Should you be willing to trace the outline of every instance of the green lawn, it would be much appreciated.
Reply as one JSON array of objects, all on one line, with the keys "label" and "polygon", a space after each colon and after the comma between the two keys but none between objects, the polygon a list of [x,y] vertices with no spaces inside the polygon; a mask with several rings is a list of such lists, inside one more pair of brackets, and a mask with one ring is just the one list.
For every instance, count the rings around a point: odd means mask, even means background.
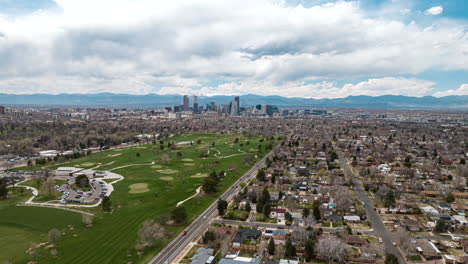
[{"label": "green lawn", "polygon": [[[28,258],[25,253],[27,249],[31,247],[32,243],[38,243],[47,241],[47,233],[53,228],[57,228],[62,231],[67,232],[67,228],[74,226],[81,226],[81,216],[78,214],[62,210],[32,207],[24,207],[16,206],[17,203],[24,202],[32,195],[31,191],[28,191],[23,188],[18,187],[16,188],[10,188],[9,199],[0,201],[0,234],[2,234],[0,241],[0,264],[9,261],[12,263],[19,263],[26,262]],[[23,194],[18,190],[24,189]]]},{"label": "green lawn", "polygon": [[[59,192],[54,190],[53,194],[48,195],[44,195],[39,192],[39,195],[32,201],[35,202],[47,202],[52,200],[56,200],[62,196],[62,193]],[[20,185],[33,187],[39,190],[40,192],[41,187],[41,183],[37,181],[33,180],[29,180],[20,184]],[[59,186],[66,183],[66,180],[56,179],[54,179],[55,183],[55,185],[59,185]]]},{"label": "green lawn", "polygon": [[[191,196],[204,180],[203,174],[208,174],[212,171],[218,172],[224,170],[227,174],[221,182],[218,194],[225,190],[233,183],[268,151],[265,151],[248,163],[244,162],[245,157],[258,154],[258,144],[266,146],[270,141],[259,142],[259,138],[250,138],[239,136],[241,142],[233,144],[235,136],[231,135],[199,134],[189,134],[170,138],[173,142],[202,140],[201,144],[178,145],[175,150],[167,148],[167,142],[164,142],[164,150],[160,151],[159,144],[142,146],[102,152],[64,164],[49,166],[53,169],[60,166],[72,166],[87,163],[104,164],[100,169],[110,169],[131,164],[144,164],[137,166],[130,166],[113,171],[124,176],[124,180],[114,185],[115,190],[111,197],[113,208],[113,213],[102,213],[94,209],[98,213],[92,228],[86,228],[82,223],[75,228],[77,236],[67,236],[59,243],[58,258],[52,258],[48,252],[42,252],[39,256],[40,263],[143,263],[159,251],[169,240],[159,242],[152,248],[146,250],[142,256],[138,256],[134,248],[137,237],[137,232],[142,222],[147,219],[158,219],[161,215],[168,214],[178,202]],[[199,196],[184,204],[191,220],[199,214],[211,203],[216,200],[216,196]],[[129,193],[129,186],[138,183],[146,183],[149,191],[142,193]],[[171,238],[183,230],[184,226],[167,226],[167,230],[173,233]],[[26,210],[37,209],[39,215],[46,215],[45,208],[20,208]],[[204,149],[211,149],[207,158],[200,158],[200,152]],[[50,216],[49,220],[53,225],[58,222]],[[25,219],[24,222],[34,222],[35,219]],[[69,223],[70,219],[64,219],[62,223]],[[247,141],[251,141],[249,145],[245,145]],[[76,217],[81,221],[81,215]],[[105,165],[113,161],[112,165]],[[178,152],[183,155],[180,158]]]}]

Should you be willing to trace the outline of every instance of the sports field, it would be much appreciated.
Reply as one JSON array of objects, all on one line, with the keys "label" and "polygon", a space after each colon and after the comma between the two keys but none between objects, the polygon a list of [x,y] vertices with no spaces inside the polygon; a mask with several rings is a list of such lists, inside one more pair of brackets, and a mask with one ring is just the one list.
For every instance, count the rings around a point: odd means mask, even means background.
[{"label": "sports field", "polygon": [[[160,241],[152,248],[145,250],[144,255],[139,255],[135,247],[138,229],[144,220],[151,219],[159,220],[160,216],[169,214],[178,202],[192,196],[208,174],[213,171],[223,171],[227,173],[220,183],[218,195],[232,184],[256,162],[265,155],[267,151],[258,152],[259,144],[263,149],[272,142],[267,140],[260,142],[259,138],[238,136],[240,142],[234,143],[236,136],[211,134],[188,134],[171,138],[171,142],[193,141],[193,144],[181,144],[172,149],[167,147],[167,141],[164,142],[164,150],[160,149],[160,143],[102,152],[64,164],[51,166],[52,169],[61,166],[73,166],[82,164],[105,165],[97,169],[105,170],[116,169],[112,171],[122,175],[126,178],[114,185],[115,190],[110,197],[112,202],[113,213],[102,213],[99,208],[87,209],[96,214],[92,227],[87,227],[82,223],[80,214],[56,209],[21,207],[14,206],[15,202],[28,197],[0,201],[0,231],[9,235],[0,241],[0,247],[9,246],[12,250],[0,252],[0,261],[10,260],[14,263],[24,263],[35,258],[41,263],[143,263],[160,250],[170,240]],[[45,242],[47,232],[53,228],[57,228],[64,232],[58,244],[57,252],[53,252],[56,256],[51,255],[51,249],[41,248],[36,250],[36,254],[24,254],[30,242]],[[189,219],[193,219],[215,200],[215,196],[200,195],[185,202],[183,206],[187,209]],[[173,236],[183,230],[184,226],[166,226]],[[206,157],[200,158],[201,153],[208,153]],[[245,157],[252,157],[251,161],[246,162]],[[38,218],[45,223],[38,222]]]}]

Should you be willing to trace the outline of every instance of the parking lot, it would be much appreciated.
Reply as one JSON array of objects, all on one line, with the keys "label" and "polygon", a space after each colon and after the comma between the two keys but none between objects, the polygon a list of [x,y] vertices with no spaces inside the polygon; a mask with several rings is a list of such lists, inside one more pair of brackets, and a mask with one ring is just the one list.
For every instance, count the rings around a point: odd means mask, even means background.
[{"label": "parking lot", "polygon": [[106,195],[108,191],[107,183],[99,179],[91,179],[89,181],[91,189],[87,191],[71,187],[75,182],[75,177],[71,176],[66,183],[60,186],[56,186],[57,191],[61,192],[63,195],[58,199],[62,203],[95,203],[102,199],[104,195]]}]

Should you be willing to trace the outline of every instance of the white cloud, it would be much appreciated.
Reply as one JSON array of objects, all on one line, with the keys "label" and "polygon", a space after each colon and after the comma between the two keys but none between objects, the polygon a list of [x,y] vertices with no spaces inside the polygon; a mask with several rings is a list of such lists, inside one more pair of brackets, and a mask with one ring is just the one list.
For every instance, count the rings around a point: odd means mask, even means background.
[{"label": "white cloud", "polygon": [[456,95],[468,95],[468,84],[463,84],[457,89],[452,89],[445,91],[433,93],[435,97],[440,97]]},{"label": "white cloud", "polygon": [[[392,93],[420,95],[426,93],[432,84],[423,81],[382,77],[417,74],[429,69],[456,70],[468,70],[468,35],[465,22],[448,20],[426,27],[413,23],[407,24],[395,18],[369,17],[357,2],[341,1],[308,7],[287,5],[275,0],[229,1],[208,0],[190,1],[118,0],[56,0],[59,9],[41,11],[17,17],[0,15],[0,28],[3,35],[0,39],[0,92],[18,93],[49,92],[54,93],[75,91],[88,93],[105,91],[140,94],[147,92],[173,93],[186,90],[216,94],[234,92],[304,96],[309,97],[326,95],[335,96],[342,94],[388,94]],[[330,79],[371,78],[368,82],[336,88]],[[216,87],[199,88],[211,80],[227,83]],[[404,84],[410,87],[416,86],[423,89],[408,92],[397,87]],[[317,84],[303,84],[311,80],[327,80]]]},{"label": "white cloud", "polygon": [[436,6],[432,7],[426,10],[425,13],[429,15],[438,15],[442,14],[443,10],[443,7],[441,6]]},{"label": "white cloud", "polygon": [[214,87],[205,87],[193,89],[187,88],[181,90],[163,89],[158,93],[169,94],[173,94],[177,91],[184,94],[188,94],[207,95],[211,96],[216,95],[240,95],[247,94],[270,95],[274,94],[286,97],[301,97],[321,99],[324,98],[342,98],[354,95],[367,95],[372,96],[391,95],[402,95],[419,97],[429,95],[433,90],[433,82],[415,79],[385,77],[387,78],[373,79],[355,84],[346,84],[342,87],[337,87],[334,82],[325,81],[317,83],[308,84],[303,82],[289,82],[279,85],[264,81],[242,82],[233,82],[224,84]]}]

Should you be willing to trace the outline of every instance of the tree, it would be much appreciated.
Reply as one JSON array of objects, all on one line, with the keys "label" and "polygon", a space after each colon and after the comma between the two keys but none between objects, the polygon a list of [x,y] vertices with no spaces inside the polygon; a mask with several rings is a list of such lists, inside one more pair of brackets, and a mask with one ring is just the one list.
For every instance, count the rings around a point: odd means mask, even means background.
[{"label": "tree", "polygon": [[273,256],[275,253],[275,246],[273,238],[270,238],[268,248],[268,254]]},{"label": "tree", "polygon": [[302,215],[303,218],[307,218],[308,217],[310,213],[310,209],[308,208],[303,208]]},{"label": "tree", "polygon": [[40,189],[41,193],[42,193],[46,196],[52,196],[56,193],[55,186],[55,182],[52,177],[49,177],[42,183]]},{"label": "tree", "polygon": [[108,196],[104,196],[102,199],[102,204],[101,204],[103,212],[104,211],[111,211],[111,202],[109,197]]},{"label": "tree", "polygon": [[245,211],[250,212],[251,210],[251,206],[249,202],[247,202],[245,206]]},{"label": "tree", "polygon": [[292,215],[288,212],[286,212],[285,215],[285,220],[288,222],[292,222],[293,220],[293,219]]},{"label": "tree", "polygon": [[265,219],[270,217],[271,209],[271,205],[270,203],[266,203],[263,208],[263,212]]},{"label": "tree", "polygon": [[220,216],[222,216],[225,214],[227,207],[228,209],[228,205],[227,201],[223,200],[219,200],[217,206],[218,211]]},{"label": "tree", "polygon": [[271,198],[268,190],[266,187],[263,190],[263,191],[261,199],[263,204],[269,203],[271,202]]},{"label": "tree", "polygon": [[296,249],[294,245],[292,243],[290,239],[289,238],[286,242],[285,246],[285,250],[284,257],[286,258],[295,257],[296,255]]},{"label": "tree", "polygon": [[386,193],[383,203],[384,201],[384,206],[388,208],[396,206],[395,205],[395,195],[393,191],[391,190],[390,190]]},{"label": "tree", "polygon": [[340,263],[344,263],[345,259],[348,254],[348,246],[343,242],[337,238],[332,236],[325,236],[318,240],[316,249],[317,257],[322,260],[324,260],[330,263],[333,261]]},{"label": "tree", "polygon": [[82,222],[87,226],[92,226],[93,222],[93,216],[88,214],[82,214]]},{"label": "tree", "polygon": [[315,255],[315,249],[314,251],[315,245],[315,241],[312,239],[308,239],[306,242],[304,250],[304,254],[306,259],[306,261],[310,261]]},{"label": "tree", "polygon": [[441,219],[439,219],[438,221],[437,219],[436,225],[434,229],[434,232],[438,233],[442,233],[447,231],[448,230],[448,226],[445,220]]},{"label": "tree", "polygon": [[387,254],[385,258],[385,262],[383,263],[388,264],[397,264],[399,263],[398,259],[395,255],[390,253],[391,254]]},{"label": "tree", "polygon": [[6,199],[8,195],[9,189],[7,188],[6,179],[2,178],[0,180],[0,199]]},{"label": "tree", "polygon": [[265,181],[265,171],[263,168],[259,170],[256,176],[257,180],[261,181]]},{"label": "tree", "polygon": [[155,241],[162,239],[165,237],[165,228],[153,220],[145,220],[142,225],[138,232],[138,239],[139,243],[148,246],[152,246]]},{"label": "tree", "polygon": [[48,241],[52,244],[53,244],[57,243],[60,238],[61,233],[60,232],[59,230],[54,228],[55,229],[51,229],[48,233]]},{"label": "tree", "polygon": [[320,209],[318,205],[315,205],[313,208],[313,215],[316,221],[320,221],[321,219],[321,214]]},{"label": "tree", "polygon": [[452,193],[449,193],[446,198],[445,197],[446,202],[451,203],[455,201],[455,198]]},{"label": "tree", "polygon": [[210,194],[216,193],[217,189],[218,182],[217,179],[211,176],[210,176],[206,178],[205,179],[203,183],[202,188],[205,193]]},{"label": "tree", "polygon": [[75,179],[75,183],[78,187],[83,188],[89,188],[89,179],[86,175],[82,174],[80,175],[78,175]]},{"label": "tree", "polygon": [[216,236],[214,232],[210,230],[209,230],[207,231],[206,231],[203,237],[203,242],[204,244],[208,244],[208,243],[216,240]]},{"label": "tree", "polygon": [[175,223],[180,224],[185,222],[187,217],[186,209],[182,206],[179,206],[172,210],[171,214],[171,218]]}]

